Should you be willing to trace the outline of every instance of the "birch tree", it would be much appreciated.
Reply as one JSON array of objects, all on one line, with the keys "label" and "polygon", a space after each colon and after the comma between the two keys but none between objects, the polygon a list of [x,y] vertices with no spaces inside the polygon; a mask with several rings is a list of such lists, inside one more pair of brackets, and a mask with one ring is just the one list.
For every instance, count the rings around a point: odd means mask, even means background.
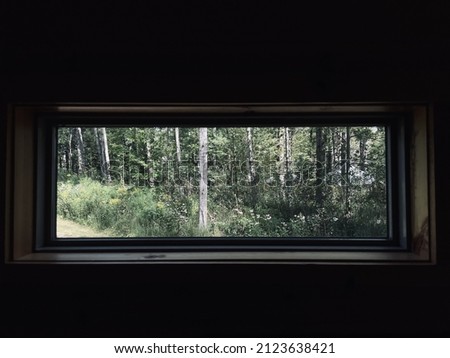
[{"label": "birch tree", "polygon": [[[179,129],[177,126],[174,131],[175,138],[176,154],[175,170],[175,174],[176,178],[175,177],[175,182],[181,184],[180,176],[181,156],[181,151],[180,136]],[[180,185],[180,189],[181,193],[183,191],[181,186]]]},{"label": "birch tree", "polygon": [[72,170],[72,131],[69,131],[67,145],[65,153],[66,155],[66,166],[67,172],[71,172]]},{"label": "birch tree", "polygon": [[247,165],[248,173],[247,178],[248,182],[250,185],[254,185],[255,183],[256,176],[256,172],[254,160],[253,141],[253,128],[251,127],[247,127],[247,132],[246,130],[247,136],[246,135],[247,149]]},{"label": "birch tree", "polygon": [[146,150],[146,163],[147,181],[149,186],[154,186],[154,176],[153,161],[152,157],[151,134],[151,130],[148,128],[146,128],[145,144]]},{"label": "birch tree", "polygon": [[75,139],[76,157],[77,161],[76,162],[76,173],[79,175],[83,174],[84,168],[84,145],[83,140],[82,131],[80,127],[77,127],[73,129]]},{"label": "birch tree", "polygon": [[285,164],[286,150],[285,129],[284,127],[280,127],[278,130],[278,162],[279,178],[280,184],[282,188],[283,194],[283,198],[284,196],[285,177],[286,175],[286,162]]},{"label": "birch tree", "polygon": [[208,143],[208,135],[207,128],[199,128],[199,171],[200,175],[199,190],[199,229],[206,229],[207,225],[207,213],[208,215],[207,206],[208,184],[207,174],[208,176],[208,165],[207,161]]},{"label": "birch tree", "polygon": [[316,127],[316,184],[315,182],[316,188],[316,204],[318,208],[323,208],[323,185],[324,177],[325,151],[325,147],[326,139],[323,132],[324,129],[321,127]]},{"label": "birch tree", "polygon": [[285,171],[287,176],[290,177],[292,173],[292,137],[291,128],[287,127],[284,127],[284,136],[285,144],[284,142],[285,150]]},{"label": "birch tree", "polygon": [[97,146],[99,154],[100,163],[100,167],[102,175],[104,181],[111,182],[110,166],[110,162],[108,144],[106,129],[105,127],[98,129],[99,128],[94,128]]}]

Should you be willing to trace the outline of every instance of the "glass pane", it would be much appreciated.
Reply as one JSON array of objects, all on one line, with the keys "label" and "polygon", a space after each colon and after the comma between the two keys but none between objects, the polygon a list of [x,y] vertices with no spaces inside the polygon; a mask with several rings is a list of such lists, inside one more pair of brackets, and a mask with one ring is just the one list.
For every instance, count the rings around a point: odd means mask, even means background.
[{"label": "glass pane", "polygon": [[386,129],[381,126],[355,126],[349,127],[324,126],[320,127],[222,127],[218,128],[156,127],[58,127],[57,168],[57,237],[193,237],[354,238],[387,238],[388,229],[386,163]]}]

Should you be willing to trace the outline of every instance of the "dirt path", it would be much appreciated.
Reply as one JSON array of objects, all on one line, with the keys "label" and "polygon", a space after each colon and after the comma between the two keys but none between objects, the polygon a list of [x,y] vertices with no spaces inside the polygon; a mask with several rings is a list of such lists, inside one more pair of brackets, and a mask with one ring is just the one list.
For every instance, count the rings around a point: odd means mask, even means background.
[{"label": "dirt path", "polygon": [[99,237],[107,237],[112,235],[106,231],[99,231],[94,229],[87,226],[81,225],[72,221],[62,218],[58,216],[57,221],[57,237],[62,238]]}]

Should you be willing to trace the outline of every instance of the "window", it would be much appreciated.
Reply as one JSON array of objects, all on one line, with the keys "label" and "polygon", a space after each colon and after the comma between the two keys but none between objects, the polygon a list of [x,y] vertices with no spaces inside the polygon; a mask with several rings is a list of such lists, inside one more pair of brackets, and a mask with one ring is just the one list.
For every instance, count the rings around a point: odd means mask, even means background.
[{"label": "window", "polygon": [[431,120],[426,106],[374,105],[286,105],[272,104],[250,105],[174,105],[138,105],[14,106],[9,123],[8,148],[11,209],[7,234],[9,238],[8,262],[258,262],[309,263],[434,263],[434,242]]}]

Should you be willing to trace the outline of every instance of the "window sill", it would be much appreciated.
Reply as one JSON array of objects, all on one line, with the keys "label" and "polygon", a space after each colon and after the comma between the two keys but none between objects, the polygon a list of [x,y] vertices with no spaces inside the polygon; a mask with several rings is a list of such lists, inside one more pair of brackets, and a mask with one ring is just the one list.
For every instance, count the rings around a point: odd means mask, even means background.
[{"label": "window sill", "polygon": [[34,253],[21,257],[13,262],[20,264],[34,263],[47,264],[108,264],[113,263],[142,264],[193,263],[191,264],[212,263],[223,264],[229,263],[264,264],[387,264],[432,264],[426,252],[419,254],[409,252],[362,252],[358,251],[352,252],[347,251],[339,252],[335,251],[271,252],[251,252],[242,251],[240,252],[155,252],[148,253],[142,252],[126,253],[122,252],[116,253]]}]

